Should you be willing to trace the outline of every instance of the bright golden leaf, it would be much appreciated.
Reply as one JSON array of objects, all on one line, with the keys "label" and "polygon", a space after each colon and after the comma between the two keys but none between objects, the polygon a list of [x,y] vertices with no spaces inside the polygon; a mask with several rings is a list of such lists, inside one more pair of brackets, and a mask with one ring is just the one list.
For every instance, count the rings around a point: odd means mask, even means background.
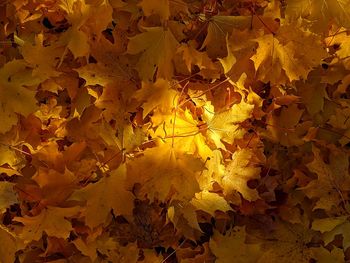
[{"label": "bright golden leaf", "polygon": [[225,147],[221,140],[229,143],[233,143],[234,139],[238,139],[242,138],[245,132],[239,124],[244,121],[251,117],[254,106],[245,102],[243,100],[239,103],[234,105],[229,109],[221,112],[215,113],[213,108],[210,104],[205,106],[205,114],[203,119],[207,122],[208,128],[208,136],[214,141],[215,145],[219,148],[225,149]]},{"label": "bright golden leaf", "polygon": [[242,194],[243,198],[244,198],[250,201],[256,201],[259,197],[258,193],[256,189],[251,189],[247,184],[248,180],[259,179],[260,175],[260,168],[253,163],[251,161],[253,157],[253,153],[248,149],[242,149],[236,151],[232,156],[232,161],[230,161],[226,167],[225,173],[222,179],[222,182],[225,193],[229,193],[233,191],[236,191]]}]

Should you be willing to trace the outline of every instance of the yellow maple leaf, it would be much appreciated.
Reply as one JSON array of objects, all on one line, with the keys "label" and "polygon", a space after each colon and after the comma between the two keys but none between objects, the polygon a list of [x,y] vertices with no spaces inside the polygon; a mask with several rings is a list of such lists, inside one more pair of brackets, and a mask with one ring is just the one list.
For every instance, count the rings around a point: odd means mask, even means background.
[{"label": "yellow maple leaf", "polygon": [[327,95],[326,92],[326,84],[321,84],[321,79],[317,80],[317,76],[313,76],[312,81],[313,82],[309,81],[305,83],[297,85],[297,88],[300,93],[301,99],[304,103],[309,113],[312,115],[322,111],[324,106],[324,100]]},{"label": "yellow maple leaf", "polygon": [[262,253],[259,248],[259,245],[255,244],[246,244],[246,235],[245,227],[235,227],[229,232],[223,235],[216,231],[212,237],[209,242],[210,249],[216,257],[216,262],[221,263],[229,263],[233,262],[242,263],[251,263],[256,262]]},{"label": "yellow maple leaf", "polygon": [[330,116],[330,120],[327,122],[332,125],[333,128],[342,129],[346,130],[350,129],[350,117],[349,119],[350,113],[350,103],[348,106],[336,108],[335,111],[334,115]]},{"label": "yellow maple leaf", "polygon": [[66,168],[63,174],[52,169],[48,169],[43,167],[40,167],[37,172],[33,177],[33,180],[39,185],[41,189],[42,197],[41,203],[44,205],[57,205],[66,200],[73,191],[75,187],[75,183],[76,179],[75,175]]},{"label": "yellow maple leaf", "polygon": [[[87,56],[90,50],[88,42],[88,38],[87,34],[80,30],[82,26],[88,18],[90,11],[90,6],[85,4],[85,0],[71,0],[65,1],[61,0],[59,6],[67,12],[67,16],[68,20],[72,23],[72,27],[62,34],[61,34],[60,38],[59,43],[67,47],[73,53],[74,57]],[[63,61],[63,55],[60,60]]]},{"label": "yellow maple leaf", "polygon": [[162,27],[147,27],[149,28],[144,28],[145,32],[139,34],[131,38],[130,39],[127,49],[127,54],[137,54],[141,53],[139,60],[136,66],[136,68],[142,80],[151,81],[153,80],[154,73],[155,73],[157,69],[157,76],[161,78],[167,79],[171,78],[173,74],[173,70],[172,59],[176,51],[178,45],[177,41],[170,30],[166,30]]},{"label": "yellow maple leaf", "polygon": [[213,78],[218,71],[217,67],[212,60],[211,60],[206,52],[201,52],[197,50],[194,46],[194,42],[190,42],[186,44],[182,44],[177,50],[177,54],[178,53],[182,54],[182,59],[183,59],[187,69],[190,74],[192,71],[192,66],[194,65],[199,67],[200,71],[198,74],[202,75],[205,78],[209,78],[207,79]]},{"label": "yellow maple leaf", "polygon": [[142,102],[143,114],[144,119],[151,111],[157,107],[162,113],[167,113],[174,105],[175,98],[177,94],[175,90],[171,88],[169,81],[164,79],[158,78],[155,83],[142,82],[142,88],[136,92],[134,97],[139,101]]},{"label": "yellow maple leaf", "polygon": [[267,115],[267,131],[261,134],[265,133],[267,137],[273,141],[278,142],[285,146],[296,145],[300,145],[304,143],[302,137],[306,132],[308,128],[304,123],[300,123],[301,118],[305,110],[303,109],[299,109],[297,104],[295,103],[287,107],[283,107],[281,111],[278,115],[272,114]]},{"label": "yellow maple leaf", "polygon": [[320,37],[317,35],[297,28],[291,24],[280,27],[276,35],[270,34],[265,34],[257,38],[256,41],[259,45],[256,54],[251,57],[258,75],[259,79],[266,82],[270,81],[275,84],[285,83],[285,77],[290,81],[297,80],[300,78],[306,79],[308,74],[314,67],[319,65],[322,59],[328,55],[322,47]]},{"label": "yellow maple leaf", "polygon": [[71,223],[67,218],[72,217],[78,214],[81,209],[80,207],[76,207],[64,208],[48,206],[49,207],[44,208],[39,215],[31,217],[27,216],[21,217],[15,217],[14,221],[20,222],[24,224],[19,235],[27,244],[33,240],[37,241],[41,239],[43,232],[50,236],[54,236],[60,238],[68,238],[70,233],[73,229]]},{"label": "yellow maple leaf", "polygon": [[199,191],[199,187],[196,176],[197,176],[203,165],[201,161],[190,155],[171,147],[171,143],[161,143],[158,147],[146,149],[141,157],[133,159],[133,160],[127,163],[128,179],[130,185],[132,186],[136,183],[141,184],[141,191],[142,195],[146,195],[152,200],[156,197],[160,200],[164,200],[170,194],[174,199],[183,200],[191,200],[195,193]]},{"label": "yellow maple leaf", "polygon": [[0,133],[4,133],[11,129],[11,127],[17,123],[17,117],[16,113],[27,116],[32,113],[37,109],[35,96],[36,92],[29,89],[27,87],[38,85],[40,83],[40,79],[32,76],[32,71],[23,60],[14,60],[4,65],[0,70],[0,119],[2,120],[2,124],[0,127]]},{"label": "yellow maple leaf", "polygon": [[323,159],[320,150],[314,145],[312,149],[314,156],[314,160],[307,165],[310,171],[316,173],[319,179],[315,180],[312,180],[307,186],[302,188],[308,197],[318,199],[314,208],[324,209],[328,211],[332,209],[332,207],[338,207],[340,203],[344,202],[342,192],[350,190],[350,183],[348,167],[349,165],[348,154],[337,149],[333,149],[329,157],[330,161],[330,164],[326,164]]},{"label": "yellow maple leaf", "polygon": [[160,112],[156,112],[151,118],[154,126],[158,126],[152,137],[156,138],[160,138],[165,141],[170,143],[177,149],[186,153],[191,154],[197,154],[201,157],[203,161],[206,161],[208,157],[212,157],[212,151],[206,143],[206,140],[196,122],[191,114],[188,110],[182,111],[176,108],[176,119],[174,114],[170,115],[161,114]]},{"label": "yellow maple leaf", "polygon": [[125,164],[112,171],[109,176],[105,176],[96,183],[87,186],[74,192],[70,198],[72,200],[85,201],[86,203],[85,220],[87,225],[91,228],[97,227],[98,225],[106,223],[112,209],[116,215],[132,215],[134,197],[131,192],[126,189],[125,181],[126,169]]},{"label": "yellow maple leaf", "polygon": [[74,240],[73,242],[77,249],[81,251],[82,254],[88,256],[93,262],[97,259],[100,254],[107,257],[114,262],[127,263],[136,263],[138,256],[138,249],[136,245],[132,243],[130,243],[125,247],[118,244],[112,237],[108,237],[107,233],[104,233],[96,238],[90,239],[90,236],[84,240],[80,237]]},{"label": "yellow maple leaf", "polygon": [[64,49],[56,44],[45,46],[43,45],[44,40],[44,36],[42,33],[35,36],[35,44],[33,45],[26,40],[21,47],[21,51],[24,59],[34,67],[33,72],[33,76],[40,78],[43,80],[53,77],[56,77],[60,75],[60,72],[56,71],[56,66],[57,66],[62,55],[63,55]]},{"label": "yellow maple leaf", "polygon": [[204,110],[203,120],[207,122],[208,137],[212,139],[217,147],[220,148],[225,149],[225,147],[221,140],[231,144],[233,143],[234,139],[242,138],[246,131],[240,127],[239,123],[240,123],[250,118],[254,107],[254,105],[249,104],[243,100],[239,103],[233,105],[230,109],[220,112],[215,113],[214,108],[210,103],[204,106]]},{"label": "yellow maple leaf", "polygon": [[225,193],[229,193],[233,191],[236,191],[242,194],[243,198],[250,201],[256,201],[259,197],[257,190],[249,188],[247,184],[248,181],[254,179],[260,179],[260,168],[255,165],[257,164],[252,164],[251,161],[254,155],[251,149],[246,148],[235,151],[232,156],[232,160],[227,164],[225,173],[222,179],[222,183]]},{"label": "yellow maple leaf", "polygon": [[[61,0],[59,5],[67,14],[67,19],[73,25],[68,30],[60,35],[59,43],[67,47],[73,54],[75,58],[82,56],[86,56],[90,53],[89,34],[94,34],[96,38],[100,38],[103,32],[112,19],[112,8],[107,1],[99,1],[95,4],[87,4],[85,0]],[[62,62],[63,57],[61,57]]]}]

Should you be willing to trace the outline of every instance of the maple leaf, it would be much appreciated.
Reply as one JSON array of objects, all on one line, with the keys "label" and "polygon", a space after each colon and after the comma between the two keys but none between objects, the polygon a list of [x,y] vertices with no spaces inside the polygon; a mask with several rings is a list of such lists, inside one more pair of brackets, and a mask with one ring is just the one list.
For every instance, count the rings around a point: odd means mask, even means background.
[{"label": "maple leaf", "polygon": [[42,205],[57,205],[66,200],[73,191],[75,187],[76,178],[74,174],[66,168],[64,173],[60,173],[52,169],[46,169],[41,166],[37,173],[33,176],[33,180],[41,187],[42,200],[40,201]]},{"label": "maple leaf", "polygon": [[77,207],[63,208],[49,206],[43,209],[39,215],[31,217],[27,216],[21,217],[16,217],[12,220],[20,222],[24,225],[21,229],[19,236],[27,243],[33,240],[37,241],[41,239],[42,235],[45,232],[47,235],[67,239],[70,233],[73,229],[71,223],[66,218],[72,217],[78,214],[81,208]]},{"label": "maple leaf", "polygon": [[300,121],[304,111],[304,109],[299,109],[297,104],[294,103],[287,107],[283,107],[278,115],[267,115],[267,130],[266,135],[273,141],[278,142],[285,146],[296,145],[300,145],[304,143],[302,137],[306,132],[309,125],[307,124],[300,123]]},{"label": "maple leaf", "polygon": [[[129,101],[136,91],[136,88],[132,82],[127,80],[123,80],[118,82],[118,84],[114,83],[110,83],[104,86],[103,90],[102,95],[98,96],[94,104],[99,110],[101,116],[97,116],[97,111],[96,114],[96,121],[101,118],[108,122],[114,121],[118,123],[117,127],[117,132],[113,132],[119,136],[123,135],[124,125],[128,125],[131,123],[127,120],[130,118],[130,113],[131,109],[135,104],[131,106]],[[123,89],[129,90],[125,93]],[[88,120],[88,114],[87,117]]]},{"label": "maple leaf", "polygon": [[333,150],[329,157],[331,162],[327,164],[323,161],[320,149],[315,146],[312,149],[314,156],[314,160],[307,165],[310,171],[316,173],[318,177],[318,180],[313,180],[306,186],[301,189],[311,198],[316,198],[317,201],[313,209],[324,209],[328,211],[332,209],[332,207],[337,207],[343,200],[343,191],[350,191],[350,184],[348,168],[349,165],[348,154],[338,150]]},{"label": "maple leaf", "polygon": [[217,67],[209,57],[207,53],[205,52],[201,52],[196,49],[194,45],[195,45],[194,42],[189,42],[191,43],[187,43],[187,45],[183,44],[177,49],[177,53],[182,54],[182,58],[185,64],[186,68],[188,72],[192,72],[192,67],[194,66],[198,66],[200,70],[199,74],[206,78],[210,79],[219,78],[218,70]]},{"label": "maple leaf", "polygon": [[28,68],[26,63],[22,60],[14,60],[4,65],[0,70],[0,117],[2,121],[2,125],[0,127],[0,133],[4,133],[11,129],[12,125],[16,124],[18,119],[16,113],[27,116],[36,110],[36,101],[35,97],[36,92],[27,88],[28,87],[38,85],[41,80],[32,76],[32,70]]},{"label": "maple leaf", "polygon": [[[83,56],[87,56],[90,52],[89,34],[93,34],[97,38],[101,37],[102,31],[106,29],[107,26],[112,19],[112,8],[107,1],[101,1],[94,4],[86,4],[84,0],[69,0],[67,1],[61,0],[59,5],[63,10],[67,12],[67,18],[72,25],[66,32],[62,33],[58,43],[67,47],[73,54],[75,58]],[[63,55],[61,59],[61,63],[63,59]]]},{"label": "maple leaf", "polygon": [[139,101],[144,102],[142,103],[143,113],[143,118],[145,118],[151,111],[157,107],[162,113],[166,113],[174,105],[174,101],[177,94],[177,92],[171,88],[170,83],[164,79],[158,78],[155,83],[142,82],[142,88],[136,92],[134,97]]},{"label": "maple leaf", "polygon": [[134,129],[130,126],[129,125],[125,125],[123,132],[121,144],[122,147],[121,148],[127,150],[125,151],[130,151],[135,149],[135,148],[139,146],[144,142],[146,137],[144,132],[140,129],[136,128]]},{"label": "maple leaf", "polygon": [[[79,158],[86,146],[86,143],[83,141],[71,144],[70,146],[65,148],[65,151],[60,151],[58,146],[57,141],[49,141],[51,142],[42,143],[36,150],[32,149],[32,154],[39,160],[34,160],[40,162],[39,166],[43,169],[44,174],[50,169],[52,169],[63,174],[66,174],[62,178],[64,182],[70,181],[74,176],[66,167],[72,162]],[[38,175],[38,180],[41,176],[45,183],[51,183],[45,177],[45,175],[43,176]],[[45,164],[43,168],[43,164]]]},{"label": "maple leaf", "polygon": [[84,109],[81,117],[79,118],[74,118],[70,120],[66,127],[69,133],[69,138],[71,138],[74,142],[74,140],[78,141],[83,137],[87,138],[88,139],[95,139],[99,137],[99,131],[98,133],[99,128],[95,123],[99,121],[101,117],[101,112],[103,111],[99,109],[94,105],[89,105],[88,107]]},{"label": "maple leaf", "polygon": [[83,78],[86,80],[86,85],[100,85],[105,87],[113,83],[117,87],[123,86],[123,92],[130,92],[130,89],[125,89],[122,83],[126,80],[134,81],[134,70],[131,66],[137,63],[137,58],[130,55],[122,55],[126,50],[128,40],[126,36],[125,32],[116,30],[117,28],[112,32],[112,36],[115,40],[113,43],[104,37],[90,41],[91,56],[96,60],[96,63],[90,63],[75,69],[79,74]]},{"label": "maple leaf", "polygon": [[[260,79],[267,82],[270,81],[277,84],[286,82],[283,80],[284,74],[289,81],[297,80],[300,78],[306,79],[308,74],[315,66],[319,65],[320,61],[326,56],[326,51],[320,46],[320,39],[317,35],[298,29],[291,25],[287,25],[279,28],[279,30],[276,35],[270,34],[265,34],[257,38],[256,41],[259,45],[256,54],[251,59],[254,63],[255,68]],[[315,43],[319,43],[319,45],[315,45]]]},{"label": "maple leaf", "polygon": [[[65,46],[73,53],[74,57],[87,56],[90,50],[88,42],[88,38],[87,34],[80,30],[82,26],[88,18],[90,11],[90,6],[85,4],[85,1],[77,0],[78,1],[73,0],[65,1],[61,0],[59,5],[63,10],[67,12],[67,17],[72,24],[72,27],[65,32],[61,35],[59,43]],[[63,55],[60,60],[63,61]]]},{"label": "maple leaf", "polygon": [[209,244],[211,250],[216,257],[216,262],[221,263],[227,263],[234,262],[241,263],[252,262],[256,262],[262,253],[259,248],[259,245],[255,244],[246,244],[246,232],[245,227],[235,227],[224,235],[220,234],[219,232],[215,231],[213,237],[210,239]]},{"label": "maple leaf", "polygon": [[249,188],[247,184],[248,180],[256,179],[260,178],[260,168],[250,163],[253,157],[253,152],[248,149],[241,149],[234,152],[232,156],[232,161],[230,161],[226,167],[224,175],[222,179],[222,183],[225,193],[229,193],[234,190],[242,194],[243,198],[249,201],[253,201],[258,199],[259,197],[257,190]]},{"label": "maple leaf", "polygon": [[21,51],[24,59],[34,67],[32,72],[33,76],[40,78],[43,80],[47,79],[51,77],[56,77],[61,74],[56,70],[60,57],[63,55],[64,49],[56,44],[51,45],[47,46],[44,46],[44,36],[42,33],[35,36],[35,44],[33,45],[27,41],[21,46]]},{"label": "maple leaf", "polygon": [[[161,143],[158,147],[146,149],[141,157],[135,159],[127,164],[128,170],[128,179],[130,186],[136,183],[140,183],[141,187],[141,192],[143,196],[147,195],[152,200],[156,197],[160,200],[164,200],[170,193],[174,199],[183,200],[189,200],[193,197],[195,193],[199,191],[199,186],[196,177],[202,166],[202,162],[195,157],[172,148],[168,143]],[[175,194],[171,194],[174,190]]]},{"label": "maple leaf", "polygon": [[245,133],[244,129],[241,128],[239,124],[240,123],[250,118],[254,107],[254,105],[248,104],[243,100],[239,103],[234,105],[229,109],[221,112],[215,113],[213,106],[209,104],[204,107],[205,111],[203,118],[203,120],[207,122],[208,128],[208,137],[212,139],[217,147],[220,148],[225,149],[225,147],[221,140],[231,144],[236,139],[242,138]]},{"label": "maple leaf", "polygon": [[[81,251],[82,254],[88,256],[93,262],[97,259],[99,254],[101,254],[111,259],[113,259],[117,262],[136,262],[138,257],[138,249],[133,243],[129,244],[125,247],[120,246],[113,238],[109,237],[105,234],[102,235],[90,240],[91,239],[84,240],[80,238],[75,239],[73,242],[77,249]],[[124,250],[128,250],[128,254],[127,256]]]},{"label": "maple leaf", "polygon": [[226,56],[226,39],[231,33],[233,28],[241,29],[248,28],[251,22],[249,17],[245,16],[225,16],[217,15],[212,17],[207,21],[208,25],[206,37],[202,45],[201,49],[206,48],[209,56],[213,58],[222,57]]},{"label": "maple leaf", "polygon": [[158,262],[176,261],[185,263],[220,262],[344,262],[349,260],[350,234],[348,193],[350,189],[348,147],[350,132],[349,76],[350,62],[349,54],[350,0],[290,0],[286,1],[250,0],[235,1],[131,0],[77,0],[37,1],[17,0],[0,4],[0,101],[0,216],[0,262],[40,262],[44,260],[83,262]]},{"label": "maple leaf", "polygon": [[150,134],[154,138],[160,138],[165,141],[170,143],[178,150],[185,153],[190,154],[197,154],[201,157],[202,161],[206,161],[207,159],[212,157],[212,151],[206,143],[206,138],[202,135],[201,130],[197,125],[197,122],[193,118],[189,110],[182,111],[175,108],[175,113],[171,115],[166,115],[159,112],[155,112],[151,118],[154,126],[158,126],[155,132]]},{"label": "maple leaf", "polygon": [[81,189],[77,190],[71,195],[70,200],[86,201],[85,222],[91,228],[97,227],[98,225],[106,223],[112,209],[115,215],[132,215],[133,203],[134,198],[131,192],[126,190],[125,178],[126,168],[124,164],[117,169],[110,172],[110,175],[102,178],[97,183],[91,184]]},{"label": "maple leaf", "polygon": [[172,59],[175,54],[178,43],[170,30],[166,30],[161,27],[149,27],[143,29],[146,31],[131,38],[128,44],[127,51],[128,54],[137,54],[141,53],[138,63],[135,65],[142,80],[152,81],[155,73],[157,70],[157,76],[166,79],[170,79],[173,74],[173,70]]},{"label": "maple leaf", "polygon": [[327,95],[326,96],[325,84],[320,84],[321,80],[317,81],[316,80],[317,76],[313,77],[314,81],[310,81],[302,85],[298,85],[298,90],[300,93],[301,98],[304,103],[305,104],[308,111],[311,115],[315,114],[323,110],[324,106],[324,100]]}]

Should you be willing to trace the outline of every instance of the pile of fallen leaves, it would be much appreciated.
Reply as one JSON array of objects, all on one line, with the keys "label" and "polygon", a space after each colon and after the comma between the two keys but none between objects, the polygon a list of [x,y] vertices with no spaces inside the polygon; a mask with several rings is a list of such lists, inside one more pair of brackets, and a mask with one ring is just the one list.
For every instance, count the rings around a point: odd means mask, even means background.
[{"label": "pile of fallen leaves", "polygon": [[349,173],[350,141],[350,0],[124,0],[1,0],[0,5],[0,263],[66,262],[75,263],[154,263],[169,262],[196,263],[224,262],[275,263],[344,262],[350,259],[350,177]]}]

